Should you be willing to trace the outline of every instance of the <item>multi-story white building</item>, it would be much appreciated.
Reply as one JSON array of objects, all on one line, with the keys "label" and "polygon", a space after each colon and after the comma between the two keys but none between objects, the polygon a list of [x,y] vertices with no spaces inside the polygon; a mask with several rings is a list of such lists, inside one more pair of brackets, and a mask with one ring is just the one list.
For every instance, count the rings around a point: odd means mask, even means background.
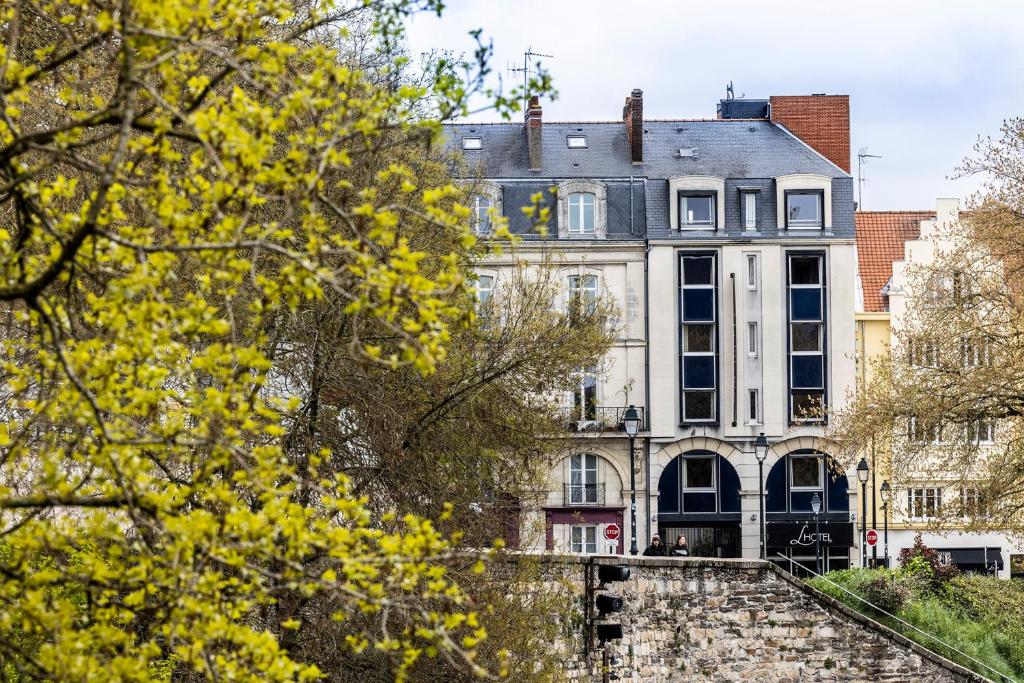
[{"label": "multi-story white building", "polygon": [[[537,545],[572,552],[629,552],[631,494],[636,494],[638,543],[641,551],[655,532],[669,544],[684,533],[694,554],[728,557],[758,557],[763,527],[769,559],[797,558],[814,563],[812,499],[819,499],[825,569],[847,567],[855,541],[849,480],[819,441],[830,411],[846,398],[854,383],[854,202],[849,167],[849,110],[846,96],[774,97],[770,100],[723,100],[716,119],[644,120],[642,92],[633,90],[618,122],[543,122],[540,104],[531,103],[524,124],[456,124],[448,127],[448,141],[483,179],[478,208],[501,208],[513,232],[525,236],[519,256],[555,251],[568,292],[604,292],[618,305],[617,342],[600,369],[581,369],[581,386],[566,396],[567,426],[575,431],[572,449],[553,468],[547,498],[525,503],[524,523],[542,528]],[[546,239],[535,234],[520,210],[536,192],[543,192],[556,220]],[[622,414],[633,403],[644,419],[636,444],[633,492]],[[765,516],[759,512],[759,470],[753,443],[762,432],[771,444],[764,465]],[[499,258],[479,265],[487,286],[495,286],[510,263]]]},{"label": "multi-story white building", "polygon": [[[879,539],[884,548],[876,553],[882,560],[887,549],[891,565],[901,550],[912,546],[919,532],[926,545],[939,551],[941,559],[965,571],[992,573],[1005,578],[1024,575],[1024,550],[1016,539],[999,530],[981,531],[966,530],[973,520],[985,512],[980,488],[947,468],[929,467],[927,453],[949,447],[955,439],[966,437],[977,443],[982,453],[997,440],[999,425],[994,422],[980,420],[961,435],[954,429],[927,429],[908,424],[908,437],[928,443],[925,453],[913,453],[913,466],[900,466],[900,480],[892,486],[887,500],[876,495],[874,515],[879,529],[889,528],[887,538]],[[958,199],[939,199],[934,212],[868,212],[857,215],[858,245],[862,246],[858,261],[863,292],[860,302],[859,354],[865,361],[862,366],[867,373],[871,357],[890,353],[909,358],[906,335],[916,302],[923,294],[921,271],[935,265],[939,256],[954,249],[953,233],[960,220]],[[922,342],[912,362],[930,363],[934,348]],[[878,485],[889,476],[880,466]],[[984,362],[977,354],[963,363]],[[896,451],[891,458],[908,457]]]}]

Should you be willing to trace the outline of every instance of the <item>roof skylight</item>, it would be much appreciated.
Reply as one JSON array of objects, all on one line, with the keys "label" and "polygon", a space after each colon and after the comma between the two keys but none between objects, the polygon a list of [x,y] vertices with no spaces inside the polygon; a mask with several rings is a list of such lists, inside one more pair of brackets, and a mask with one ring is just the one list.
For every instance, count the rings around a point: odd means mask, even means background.
[{"label": "roof skylight", "polygon": [[567,146],[570,148],[587,148],[587,138],[583,135],[570,135],[566,137],[567,141]]},{"label": "roof skylight", "polygon": [[463,150],[482,150],[482,139],[478,137],[464,137],[462,140],[462,146]]}]

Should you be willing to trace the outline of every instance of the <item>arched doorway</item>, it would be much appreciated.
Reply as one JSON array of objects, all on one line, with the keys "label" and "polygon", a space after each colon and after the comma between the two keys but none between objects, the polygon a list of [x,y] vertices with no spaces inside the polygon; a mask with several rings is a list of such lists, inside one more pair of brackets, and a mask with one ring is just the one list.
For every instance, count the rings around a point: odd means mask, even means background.
[{"label": "arched doorway", "polygon": [[738,475],[731,463],[719,454],[706,450],[692,450],[679,455],[667,464],[659,480],[658,528],[664,543],[669,546],[674,544],[678,536],[685,535],[692,555],[710,557],[741,557],[741,543],[740,484]]},{"label": "arched doorway", "polygon": [[[850,567],[850,549],[855,545],[855,529],[850,517],[849,482],[844,471],[832,457],[821,451],[810,449],[799,449],[790,452],[776,462],[768,473],[765,488],[766,549],[767,557],[793,574],[802,575],[807,573],[804,567],[814,569],[816,562],[816,553],[820,545],[823,571],[846,569]],[[816,494],[821,502],[817,520],[819,537],[815,537],[815,518],[812,508],[812,500]]]}]

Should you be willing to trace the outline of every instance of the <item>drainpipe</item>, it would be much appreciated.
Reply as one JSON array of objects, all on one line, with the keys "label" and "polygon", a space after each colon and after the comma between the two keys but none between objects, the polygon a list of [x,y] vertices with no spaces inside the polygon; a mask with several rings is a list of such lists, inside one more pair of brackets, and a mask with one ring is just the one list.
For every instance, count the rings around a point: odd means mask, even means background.
[{"label": "drainpipe", "polygon": [[645,498],[646,540],[651,539],[651,484],[650,480],[651,472],[650,456],[651,432],[650,352],[649,323],[649,256],[651,247],[645,236],[644,268],[643,284],[644,288],[644,351],[645,359],[644,363],[645,375],[645,419],[648,435],[645,439]]}]

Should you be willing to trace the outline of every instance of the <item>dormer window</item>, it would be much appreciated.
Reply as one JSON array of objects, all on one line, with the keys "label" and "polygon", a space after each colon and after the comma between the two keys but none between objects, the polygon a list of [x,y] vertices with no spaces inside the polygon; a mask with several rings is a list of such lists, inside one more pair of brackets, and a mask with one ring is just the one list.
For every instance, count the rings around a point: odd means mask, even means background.
[{"label": "dormer window", "polygon": [[569,200],[569,232],[576,234],[594,234],[596,225],[595,214],[596,197],[594,193],[585,192],[570,193]]},{"label": "dormer window", "polygon": [[491,227],[491,219],[490,210],[492,207],[492,201],[490,197],[481,194],[473,195],[473,219],[474,231],[479,235],[484,235],[489,234]]},{"label": "dormer window", "polygon": [[569,135],[567,138],[567,144],[568,148],[573,149],[587,148],[587,140],[585,136],[581,135]]},{"label": "dormer window", "polygon": [[482,150],[482,139],[479,137],[464,137],[462,140],[462,150]]},{"label": "dormer window", "polygon": [[816,190],[794,190],[785,192],[787,228],[798,228],[820,229],[823,225],[823,192]]},{"label": "dormer window", "polygon": [[684,229],[688,228],[697,229],[714,229],[716,225],[716,197],[714,193],[679,193],[679,228]]}]

